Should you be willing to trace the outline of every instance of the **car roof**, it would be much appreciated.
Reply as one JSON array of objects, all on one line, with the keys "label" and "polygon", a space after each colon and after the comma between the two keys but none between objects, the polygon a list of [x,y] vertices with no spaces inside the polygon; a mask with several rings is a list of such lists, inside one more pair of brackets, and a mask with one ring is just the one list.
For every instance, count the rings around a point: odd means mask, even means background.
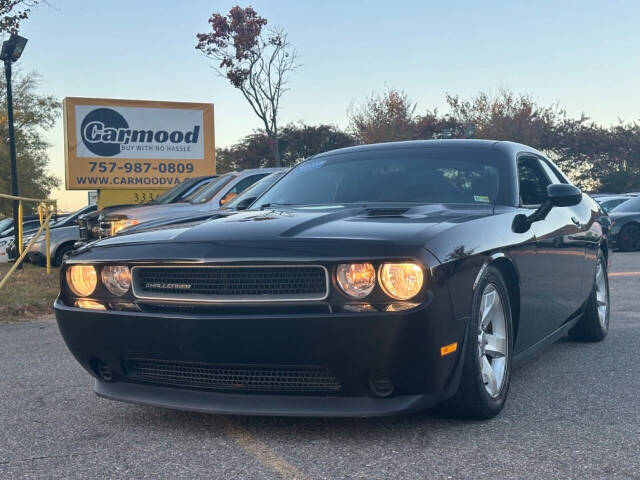
[{"label": "car roof", "polygon": [[260,173],[265,172],[274,172],[282,170],[283,167],[265,167],[263,168],[245,169],[241,170],[237,170],[233,172],[229,173],[239,174],[237,175],[244,174]]},{"label": "car roof", "polygon": [[366,151],[378,151],[402,149],[417,148],[457,148],[498,149],[506,152],[512,154],[523,151],[529,152],[544,156],[542,153],[535,149],[526,145],[514,142],[477,139],[438,139],[436,140],[417,140],[360,145],[333,150],[321,153],[311,158],[318,158],[328,155],[359,152]]}]

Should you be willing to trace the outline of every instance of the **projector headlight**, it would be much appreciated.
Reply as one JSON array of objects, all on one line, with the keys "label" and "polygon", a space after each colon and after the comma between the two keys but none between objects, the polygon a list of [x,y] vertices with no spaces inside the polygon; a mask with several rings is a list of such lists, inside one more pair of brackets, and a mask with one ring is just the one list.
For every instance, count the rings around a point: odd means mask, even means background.
[{"label": "projector headlight", "polygon": [[66,271],[66,277],[68,285],[73,293],[78,296],[83,297],[88,296],[94,292],[97,285],[97,276],[96,269],[91,265],[73,265]]},{"label": "projector headlight", "polygon": [[350,297],[359,299],[368,296],[375,286],[375,282],[376,276],[374,266],[370,263],[352,263],[350,264],[340,264],[337,268],[337,283],[344,293]]},{"label": "projector headlight", "polygon": [[106,266],[102,268],[101,275],[102,282],[108,291],[115,296],[119,297],[125,294],[129,290],[131,283],[131,275],[129,267],[120,265],[116,265],[112,266]]},{"label": "projector headlight", "polygon": [[123,219],[117,220],[111,222],[110,236],[114,235],[124,229],[138,224],[140,222],[136,219]]},{"label": "projector headlight", "polygon": [[387,295],[397,300],[407,300],[416,296],[420,291],[422,287],[424,279],[423,269],[419,265],[412,263],[385,263],[381,265],[379,272],[379,280],[382,288]]}]

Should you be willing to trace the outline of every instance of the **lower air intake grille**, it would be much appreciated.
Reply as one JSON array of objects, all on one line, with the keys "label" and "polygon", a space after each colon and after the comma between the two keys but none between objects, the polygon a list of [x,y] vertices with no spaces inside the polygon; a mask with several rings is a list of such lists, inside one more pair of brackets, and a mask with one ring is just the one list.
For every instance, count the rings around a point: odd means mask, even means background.
[{"label": "lower air intake grille", "polygon": [[340,391],[341,385],[328,369],[317,366],[302,366],[298,367],[278,366],[192,364],[145,360],[129,360],[126,364],[128,378],[132,380],[162,384],[191,387],[245,391],[250,390],[277,391]]},{"label": "lower air intake grille", "polygon": [[288,266],[242,266],[160,267],[134,267],[132,271],[133,278],[134,294],[139,298],[185,301],[220,302],[239,302],[290,301],[313,301],[324,300],[328,294],[328,278],[326,268],[317,265],[301,266]]}]

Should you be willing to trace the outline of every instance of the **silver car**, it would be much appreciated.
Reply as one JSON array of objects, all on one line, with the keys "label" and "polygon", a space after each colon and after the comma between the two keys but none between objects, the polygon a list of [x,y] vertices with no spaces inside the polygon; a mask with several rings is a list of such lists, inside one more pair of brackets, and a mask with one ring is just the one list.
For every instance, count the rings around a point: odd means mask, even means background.
[{"label": "silver car", "polygon": [[259,168],[232,172],[219,176],[186,202],[171,204],[134,206],[111,210],[100,218],[100,237],[106,237],[111,236],[126,228],[152,220],[171,219],[211,212],[219,209],[257,181],[268,175],[282,169],[274,168]]},{"label": "silver car", "polygon": [[[82,208],[74,213],[50,226],[50,248],[51,262],[53,266],[59,266],[62,262],[67,254],[72,250],[74,245],[80,238],[78,222],[78,216],[89,213],[96,210],[96,205],[91,205]],[[27,255],[29,261],[35,264],[42,264],[46,263],[46,239],[44,230],[38,238]],[[23,238],[23,246],[26,247],[35,234],[27,235]]]}]

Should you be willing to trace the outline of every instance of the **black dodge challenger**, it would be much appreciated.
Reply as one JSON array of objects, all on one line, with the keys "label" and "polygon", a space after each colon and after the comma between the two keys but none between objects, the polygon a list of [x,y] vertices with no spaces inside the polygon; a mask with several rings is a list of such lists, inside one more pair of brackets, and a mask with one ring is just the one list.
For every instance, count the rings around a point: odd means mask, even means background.
[{"label": "black dodge challenger", "polygon": [[360,146],[318,154],[293,168],[244,212],[198,223],[117,236],[89,244],[68,259],[61,270],[61,292],[55,304],[57,320],[66,344],[82,366],[96,378],[95,392],[102,397],[148,405],[216,413],[315,416],[374,416],[413,411],[439,405],[451,413],[471,418],[489,418],[500,412],[506,400],[513,366],[567,333],[577,340],[601,341],[609,327],[608,243],[598,220],[602,213],[594,201],[583,195],[548,158],[532,148],[515,143],[474,140],[434,140]]}]

